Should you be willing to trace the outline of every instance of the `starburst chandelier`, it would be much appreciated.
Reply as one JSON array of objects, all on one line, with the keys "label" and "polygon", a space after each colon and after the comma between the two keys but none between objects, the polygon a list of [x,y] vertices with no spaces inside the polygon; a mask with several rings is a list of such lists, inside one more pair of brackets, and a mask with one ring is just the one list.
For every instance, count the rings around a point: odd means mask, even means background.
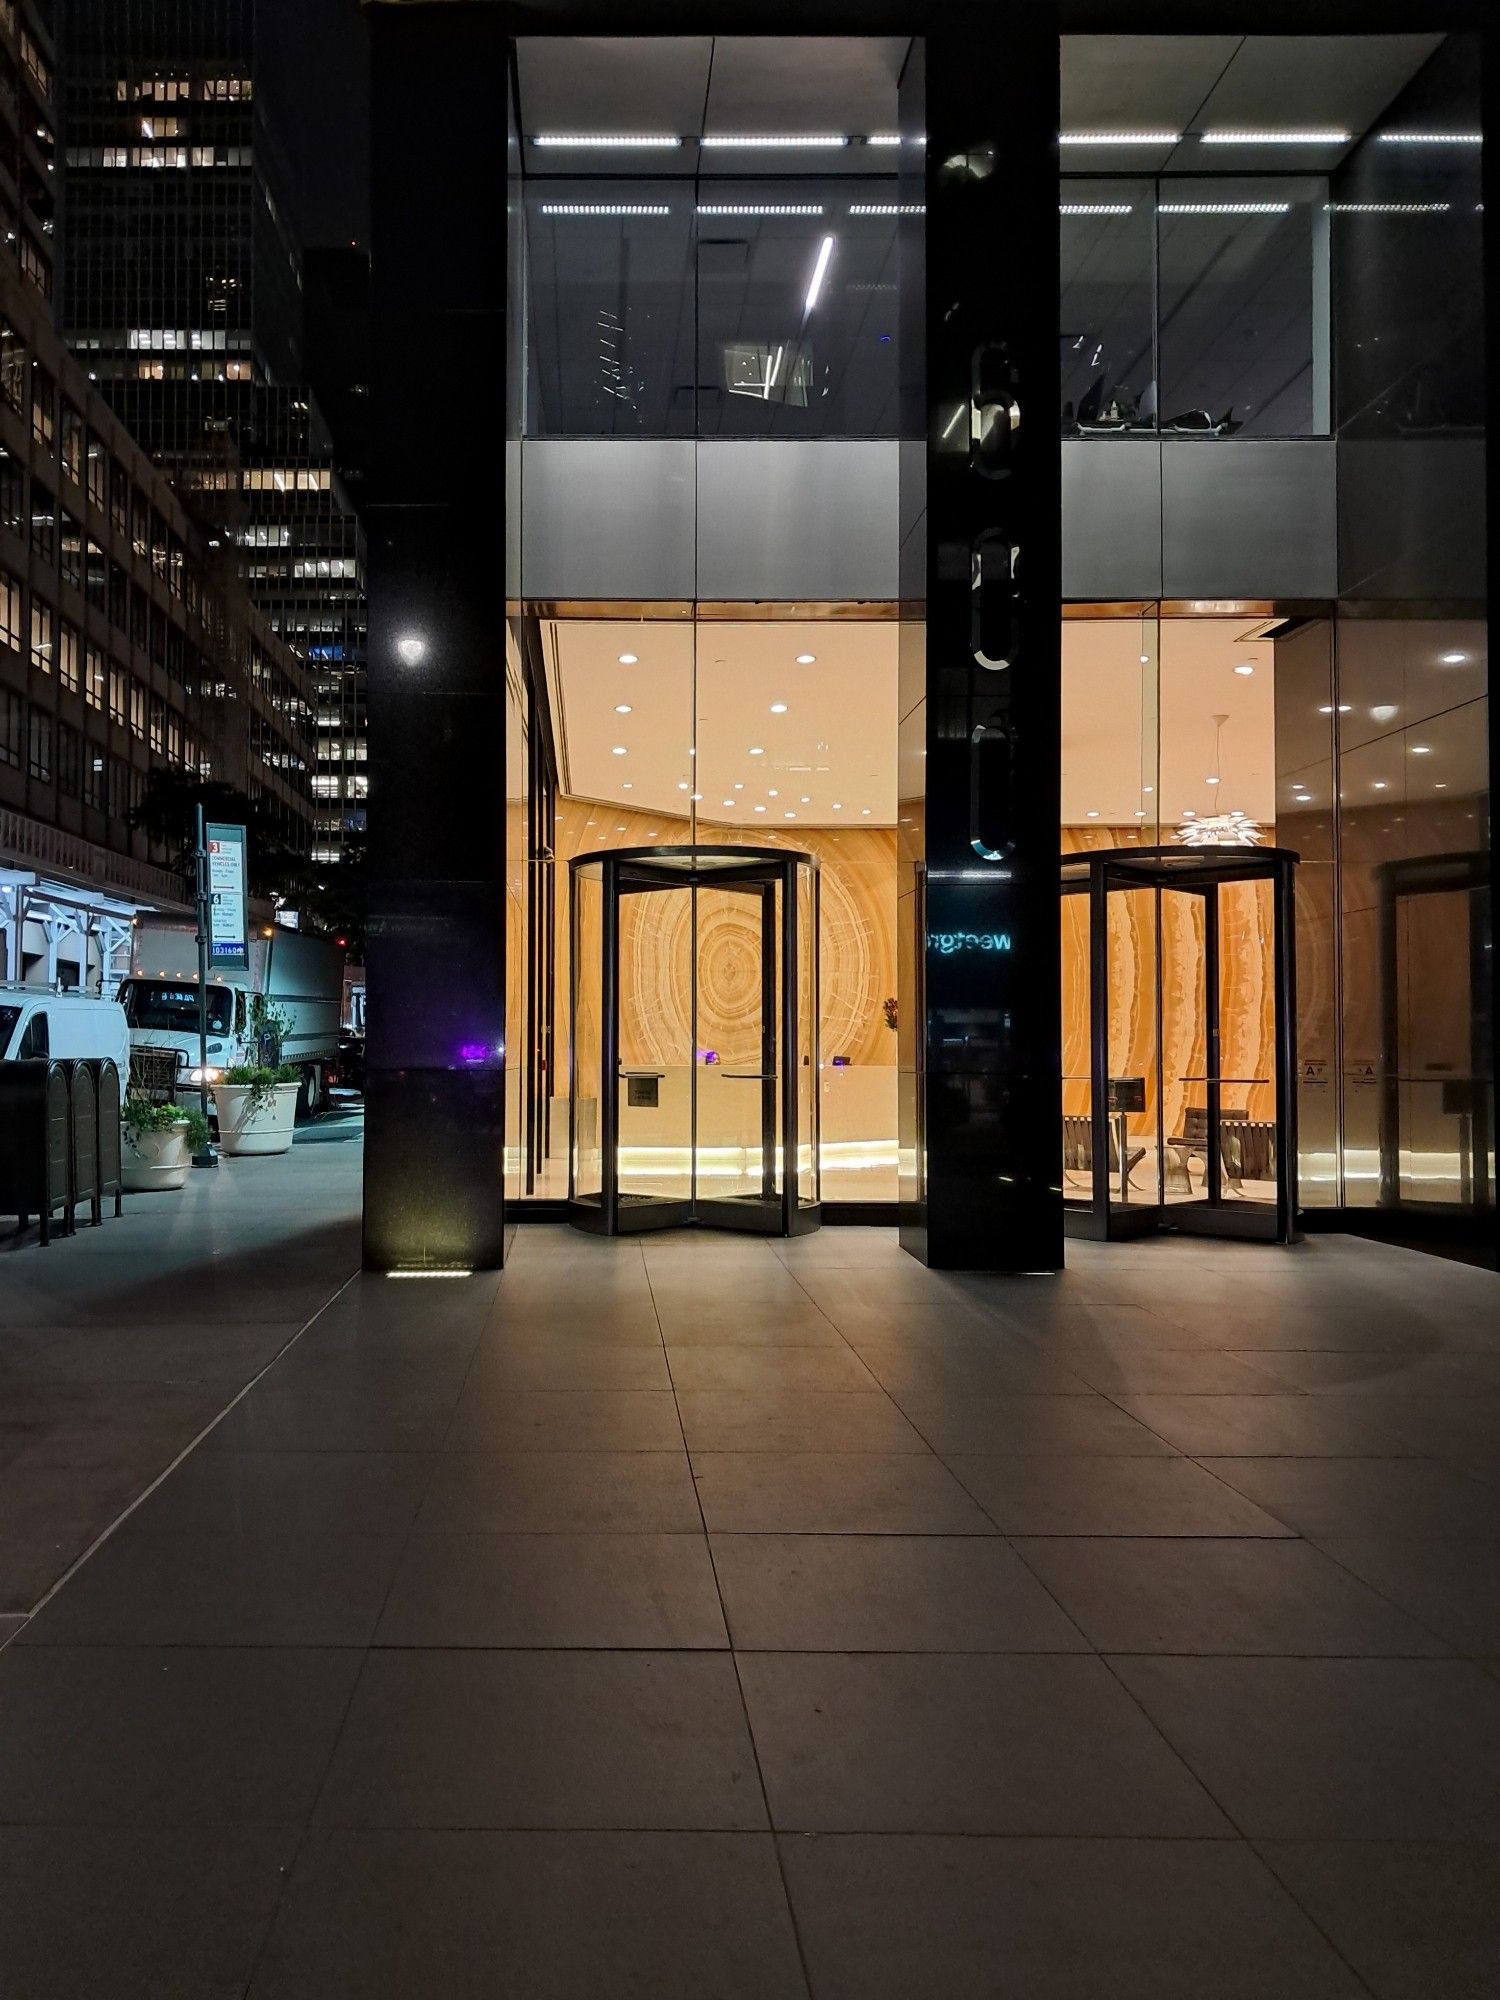
[{"label": "starburst chandelier", "polygon": [[[1264,830],[1258,822],[1240,810],[1199,814],[1189,808],[1183,815],[1174,833],[1177,843],[1192,847],[1253,846],[1260,844]],[[1214,766],[1205,784],[1213,790],[1216,802],[1222,777],[1221,738],[1223,725],[1229,719],[1226,713],[1212,716],[1215,729]]]}]

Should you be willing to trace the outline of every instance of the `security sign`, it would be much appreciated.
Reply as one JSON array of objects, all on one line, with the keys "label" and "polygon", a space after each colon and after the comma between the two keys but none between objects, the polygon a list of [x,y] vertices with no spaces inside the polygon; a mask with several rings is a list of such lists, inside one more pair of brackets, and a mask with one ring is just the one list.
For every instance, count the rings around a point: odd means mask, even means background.
[{"label": "security sign", "polygon": [[209,957],[213,966],[243,969],[248,967],[247,857],[245,827],[210,823],[206,828],[209,918]]}]

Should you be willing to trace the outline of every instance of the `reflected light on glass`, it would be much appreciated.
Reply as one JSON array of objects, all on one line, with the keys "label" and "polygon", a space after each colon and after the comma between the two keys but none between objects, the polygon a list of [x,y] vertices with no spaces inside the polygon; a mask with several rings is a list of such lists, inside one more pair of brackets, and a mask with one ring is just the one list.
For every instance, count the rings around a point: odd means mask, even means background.
[{"label": "reflected light on glass", "polygon": [[835,236],[827,235],[822,240],[809,284],[804,305],[804,314],[810,314],[816,306],[824,281],[835,243]]}]

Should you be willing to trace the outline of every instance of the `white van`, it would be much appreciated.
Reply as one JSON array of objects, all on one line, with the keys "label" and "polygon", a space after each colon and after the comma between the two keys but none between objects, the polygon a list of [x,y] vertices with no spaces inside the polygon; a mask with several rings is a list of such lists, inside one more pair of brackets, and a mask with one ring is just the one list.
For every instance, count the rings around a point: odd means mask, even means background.
[{"label": "white van", "polygon": [[122,1098],[129,1081],[130,1034],[122,1005],[78,993],[59,993],[26,985],[0,983],[0,1059],[111,1059],[118,1067]]}]

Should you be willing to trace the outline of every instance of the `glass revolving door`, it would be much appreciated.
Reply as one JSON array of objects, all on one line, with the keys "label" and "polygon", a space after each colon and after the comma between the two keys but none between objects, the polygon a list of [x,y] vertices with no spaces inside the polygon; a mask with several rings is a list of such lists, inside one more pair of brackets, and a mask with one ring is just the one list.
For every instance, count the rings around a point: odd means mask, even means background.
[{"label": "glass revolving door", "polygon": [[783,1236],[818,1227],[818,877],[815,859],[796,851],[703,846],[620,850],[570,863],[570,1218],[581,1228],[614,1235],[694,1223]]},{"label": "glass revolving door", "polygon": [[1063,856],[1063,1185],[1065,1228],[1072,1235],[1116,1240],[1158,1229],[1290,1241],[1296,1235],[1295,1034],[1292,951],[1294,853],[1270,848],[1142,848],[1074,852]]}]

